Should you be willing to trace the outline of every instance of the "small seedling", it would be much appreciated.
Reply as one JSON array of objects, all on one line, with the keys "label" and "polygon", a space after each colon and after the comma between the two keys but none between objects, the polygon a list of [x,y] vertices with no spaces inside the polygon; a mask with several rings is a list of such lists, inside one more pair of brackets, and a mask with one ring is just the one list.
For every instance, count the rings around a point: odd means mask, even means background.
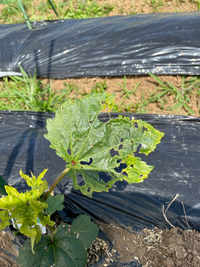
[{"label": "small seedling", "polygon": [[106,83],[106,79],[105,81],[94,84],[96,85],[92,88],[91,93],[105,92],[106,91],[108,87]]},{"label": "small seedling", "polygon": [[[60,175],[48,189],[47,181],[42,179],[47,170],[44,170],[37,179],[32,173],[30,177],[20,172],[21,176],[32,189],[23,193],[19,193],[14,187],[6,185],[0,178],[1,193],[5,193],[8,195],[0,199],[0,217],[1,219],[0,230],[11,224],[10,219],[14,219],[19,231],[30,237],[22,247],[19,253],[18,264],[25,267],[41,266],[45,267],[54,266],[60,266],[73,267],[77,266],[84,267],[87,260],[87,254],[86,250],[97,236],[98,232],[97,226],[91,221],[89,217],[82,215],[73,221],[71,229],[65,223],[56,228],[54,223],[49,216],[57,210],[63,210],[63,195],[55,196],[51,196],[51,193],[66,174],[72,179],[75,190],[79,190],[85,195],[92,198],[93,192],[108,192],[113,187],[114,183],[125,180],[130,184],[135,183],[143,182],[148,176],[153,167],[148,165],[133,153],[137,151],[146,155],[152,152],[160,141],[164,134],[155,129],[145,121],[131,119],[127,117],[120,116],[105,123],[101,122],[98,118],[99,113],[106,109],[111,110],[114,104],[114,96],[105,92],[88,95],[81,99],[67,100],[56,113],[54,119],[47,119],[47,129],[48,133],[45,136],[51,143],[50,147],[55,150],[55,153],[66,161],[66,167]],[[41,230],[37,222],[39,220],[42,225],[46,227],[48,234],[47,236],[42,236]],[[110,179],[105,181],[99,177],[99,172],[105,172],[110,175]],[[80,185],[76,176],[81,176],[83,180]],[[115,152],[113,156],[112,151]]]},{"label": "small seedling", "polygon": [[124,78],[123,85],[121,85],[118,83],[116,83],[117,85],[121,87],[122,91],[121,92],[122,99],[118,107],[118,110],[123,110],[126,108],[122,106],[125,104],[124,103],[128,98],[129,100],[132,95],[135,95],[136,91],[140,84],[140,82],[137,83],[133,90],[128,90],[126,84],[127,83],[126,76],[124,76]]}]

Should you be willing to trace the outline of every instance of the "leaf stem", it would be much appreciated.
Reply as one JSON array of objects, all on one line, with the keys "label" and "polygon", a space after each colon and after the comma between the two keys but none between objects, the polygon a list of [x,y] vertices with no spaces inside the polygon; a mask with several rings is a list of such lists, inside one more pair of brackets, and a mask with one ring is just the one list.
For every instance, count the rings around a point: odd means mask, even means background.
[{"label": "leaf stem", "polygon": [[71,168],[66,168],[57,178],[51,186],[45,195],[45,200],[47,200],[47,198],[48,198],[50,194],[61,180],[66,174],[70,169]]},{"label": "leaf stem", "polygon": [[51,238],[52,242],[53,242],[53,234],[52,233],[49,225],[46,225],[46,228],[48,233]]}]

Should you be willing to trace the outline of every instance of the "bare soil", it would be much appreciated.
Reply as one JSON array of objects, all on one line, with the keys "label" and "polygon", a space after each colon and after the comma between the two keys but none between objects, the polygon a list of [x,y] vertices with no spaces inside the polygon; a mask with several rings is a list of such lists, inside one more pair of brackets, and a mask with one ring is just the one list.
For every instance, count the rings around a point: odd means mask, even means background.
[{"label": "bare soil", "polygon": [[16,260],[18,256],[18,251],[16,246],[13,242],[14,238],[15,237],[11,235],[2,231],[0,233],[0,267],[17,267]]},{"label": "bare soil", "polygon": [[[135,233],[130,229],[124,229],[118,226],[111,224],[105,224],[101,222],[96,222],[104,234],[106,234],[113,244],[111,251],[108,251],[108,247],[104,240],[97,239],[91,247],[89,255],[94,258],[94,264],[97,257],[103,254],[106,256],[104,261],[100,267],[112,266],[112,263],[120,263],[127,264],[134,260],[139,263],[144,267],[200,267],[200,233],[194,230],[184,230],[177,228],[163,230],[158,228],[150,229],[145,228],[141,233]],[[16,260],[18,256],[18,252],[19,246],[17,246],[12,233],[1,231],[0,234],[0,267],[17,267]],[[98,247],[102,249],[96,249],[95,247]]]},{"label": "bare soil", "polygon": [[[165,98],[165,106],[164,110],[159,102],[151,103],[145,106],[145,100],[147,101],[150,95],[156,92],[159,92],[159,85],[152,77],[148,76],[126,76],[126,89],[129,91],[133,91],[137,84],[140,83],[134,94],[130,95],[130,97],[125,99],[123,105],[129,105],[131,108],[130,112],[144,113],[155,114],[163,114],[186,115],[190,115],[187,110],[183,107],[178,110],[172,110],[168,107],[175,105],[175,95],[169,93]],[[59,90],[65,87],[62,83],[70,83],[77,86],[81,93],[90,92],[94,88],[96,83],[102,83],[106,81],[107,88],[106,92],[116,94],[115,99],[116,104],[119,106],[122,101],[124,94],[122,89],[124,80],[124,77],[96,77],[94,78],[75,78],[60,80],[53,80],[52,87],[53,85],[53,90]],[[194,112],[193,116],[200,116],[200,95],[197,95],[197,91],[200,89],[195,88],[190,96],[190,103],[189,105]],[[158,78],[164,82],[169,82],[173,84],[181,92],[181,84],[182,80],[181,76],[165,76],[163,75]],[[141,107],[139,111],[138,107],[139,103]],[[74,95],[74,90],[70,95]],[[124,113],[128,110],[123,110]]]},{"label": "bare soil", "polygon": [[124,263],[128,263],[134,260],[139,263],[144,267],[200,267],[200,248],[199,244],[200,240],[200,233],[194,230],[182,230],[178,228],[175,228],[163,230],[156,228],[152,229],[145,229],[140,233],[133,233],[133,230],[128,231],[115,225],[109,225],[100,223],[100,229],[106,233],[114,245],[114,247],[112,253],[113,257],[107,259],[107,263],[104,263],[102,267],[109,266],[109,262],[115,261]]},{"label": "bare soil", "polygon": [[185,12],[198,11],[198,6],[197,1],[188,1],[180,0],[182,1],[172,0],[158,0],[154,1],[134,0],[122,0],[124,1],[116,0],[97,0],[97,3],[102,4],[102,5],[107,3],[108,4],[114,5],[115,7],[109,14],[109,16],[121,15],[140,14],[158,13],[177,12]]}]

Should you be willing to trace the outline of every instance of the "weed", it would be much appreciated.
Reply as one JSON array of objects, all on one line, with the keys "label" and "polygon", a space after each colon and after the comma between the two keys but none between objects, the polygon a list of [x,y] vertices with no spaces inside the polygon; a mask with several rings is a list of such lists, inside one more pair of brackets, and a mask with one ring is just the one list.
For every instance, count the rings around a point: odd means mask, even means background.
[{"label": "weed", "polygon": [[158,9],[162,7],[163,7],[163,0],[151,0],[151,4],[153,8],[153,12],[152,10],[153,13],[157,12]]},{"label": "weed", "polygon": [[[14,21],[14,23],[18,23],[18,22],[23,20],[23,14],[21,14],[21,11],[18,5],[15,1],[5,1],[2,3],[6,6],[2,9],[1,13],[0,18],[3,22],[7,22],[10,23]],[[12,17],[13,19],[13,20],[11,19]]]},{"label": "weed", "polygon": [[[34,20],[40,21],[45,19],[47,20],[60,18],[65,19],[76,19],[97,17],[101,17],[107,15],[112,11],[114,7],[110,5],[106,4],[102,5],[97,4],[97,2],[93,0],[83,1],[78,0],[74,1],[67,2],[63,0],[57,1],[59,2],[48,0],[46,3],[41,1],[36,7],[33,7],[32,1],[22,1],[22,4],[29,17],[30,21],[36,21]],[[17,23],[24,22],[24,18],[18,5],[17,0],[4,0],[0,2],[5,5],[0,15],[0,19],[1,23]]]},{"label": "weed", "polygon": [[[174,112],[179,113],[180,109],[182,108],[186,110],[190,115],[194,115],[194,112],[190,106],[190,98],[193,94],[193,90],[200,87],[200,78],[196,76],[190,79],[186,79],[186,76],[182,76],[182,83],[180,87],[181,88],[176,88],[172,83],[168,82],[162,82],[159,78],[152,74],[149,75],[160,85],[152,95],[151,97],[154,98],[151,100],[155,102],[155,101],[160,103],[162,109],[169,109]],[[173,96],[173,102],[176,104],[169,105],[167,108],[164,104],[168,103],[165,97],[166,96],[171,96],[169,95]]]},{"label": "weed", "polygon": [[200,8],[200,0],[197,0],[197,9],[199,12]]},{"label": "weed", "polygon": [[60,105],[68,95],[70,92],[70,88],[66,88],[61,92],[52,92],[52,83],[46,84],[40,80],[37,80],[36,72],[33,77],[26,74],[24,70],[20,66],[21,74],[22,72],[22,77],[17,76],[13,76],[9,78],[4,78],[4,82],[2,85],[2,90],[0,94],[0,110],[22,110],[43,111],[47,111],[54,112]]},{"label": "weed", "polygon": [[79,1],[75,7],[72,0],[70,0],[70,6],[66,11],[64,14],[64,19],[80,19],[84,18],[101,17],[108,14],[111,10],[112,12],[113,6],[109,5],[100,5],[93,1],[90,1],[88,0],[86,3]]},{"label": "weed", "polygon": [[136,91],[140,84],[140,82],[138,82],[133,90],[129,90],[126,88],[126,84],[127,80],[126,81],[126,76],[124,76],[124,78],[123,85],[121,85],[117,83],[116,84],[120,86],[122,90],[121,93],[122,99],[120,105],[119,104],[118,108],[121,109],[123,105],[126,100],[127,99],[131,99],[129,98],[133,95],[135,95]]},{"label": "weed", "polygon": [[149,97],[144,96],[146,95],[145,91],[143,91],[142,96],[142,100],[138,103],[137,108],[137,113],[147,113],[148,111],[148,105],[154,101],[152,99],[151,96]]},{"label": "weed", "polygon": [[106,83],[106,80],[102,82],[96,83],[94,87],[92,88],[91,93],[95,93],[102,92],[106,91],[108,87]]},{"label": "weed", "polygon": [[[69,99],[73,99],[78,97],[82,97],[88,93],[84,90],[83,93],[79,90],[78,85],[75,83],[70,83],[66,84],[66,82],[64,82],[63,85],[66,86],[66,90],[68,87],[69,92],[70,95],[68,97]],[[72,92],[76,94],[71,95],[73,94],[70,94],[71,93],[73,93]]]}]

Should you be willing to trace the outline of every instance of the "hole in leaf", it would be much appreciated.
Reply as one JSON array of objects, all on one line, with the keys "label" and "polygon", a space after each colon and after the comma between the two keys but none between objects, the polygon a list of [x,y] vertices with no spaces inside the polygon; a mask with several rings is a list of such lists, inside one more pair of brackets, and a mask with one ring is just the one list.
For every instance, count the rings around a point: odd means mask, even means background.
[{"label": "hole in leaf", "polygon": [[119,156],[119,152],[113,148],[110,150],[110,156],[113,157],[117,155],[118,156]]},{"label": "hole in leaf", "polygon": [[132,124],[136,127],[134,128],[138,128],[138,124],[139,123],[135,122]]},{"label": "hole in leaf", "polygon": [[140,153],[139,152],[142,146],[140,143],[137,148],[136,153]]},{"label": "hole in leaf", "polygon": [[71,155],[71,150],[70,147],[67,151],[68,154]]},{"label": "hole in leaf", "polygon": [[146,127],[143,126],[142,131],[148,131]]},{"label": "hole in leaf", "polygon": [[79,162],[83,165],[91,165],[93,161],[93,160],[94,159],[90,158],[89,162],[83,161]]},{"label": "hole in leaf", "polygon": [[[123,168],[124,169],[128,166],[124,163],[120,163],[119,167],[113,169],[118,173],[121,173]],[[118,163],[121,161],[117,162],[119,161],[116,162]]]},{"label": "hole in leaf", "polygon": [[119,150],[123,148],[123,145],[121,143],[118,148]]}]

